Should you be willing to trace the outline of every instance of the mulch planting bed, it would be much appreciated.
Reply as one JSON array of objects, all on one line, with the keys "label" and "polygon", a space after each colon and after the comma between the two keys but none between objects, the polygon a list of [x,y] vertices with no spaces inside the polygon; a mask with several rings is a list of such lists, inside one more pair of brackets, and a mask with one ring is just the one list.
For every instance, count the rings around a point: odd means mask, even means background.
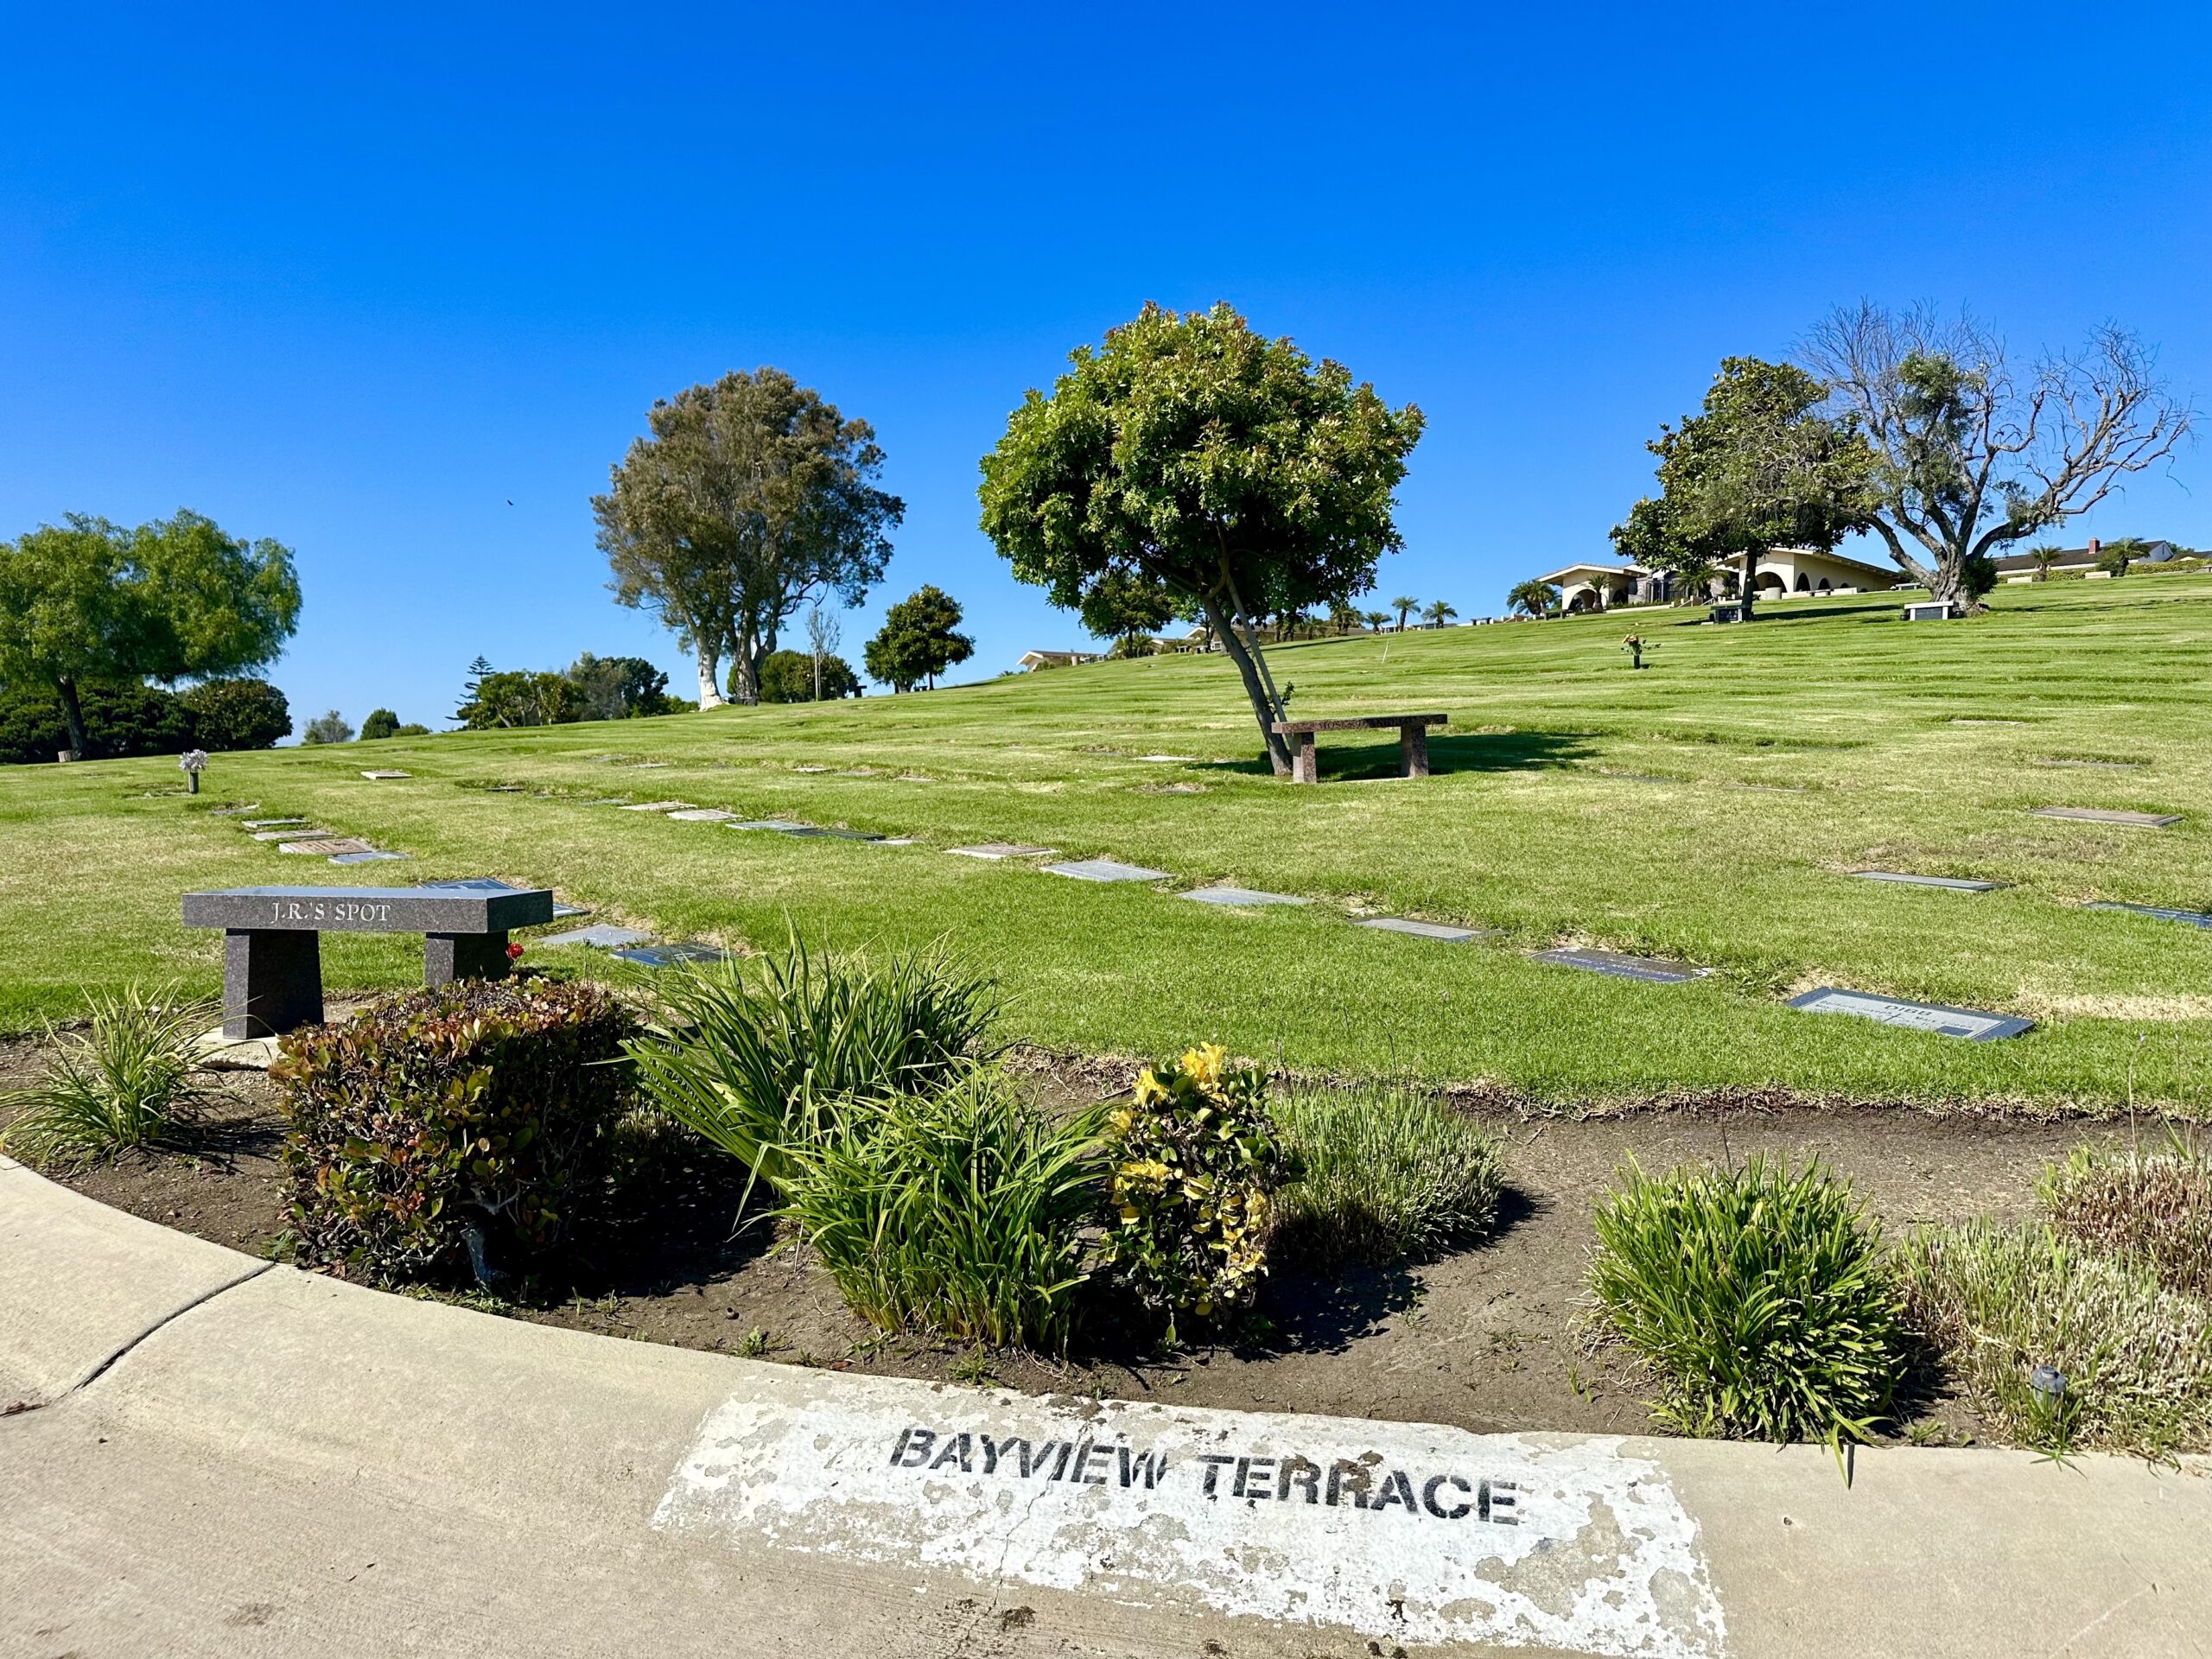
[{"label": "mulch planting bed", "polygon": [[[1685,1160],[1817,1154],[1848,1177],[1886,1228],[2026,1215],[2041,1168],[2083,1141],[2124,1139],[2126,1128],[2082,1120],[2035,1121],[1903,1109],[1685,1109],[1535,1117],[1472,1108],[1502,1138],[1509,1188],[1496,1234],[1479,1247],[1403,1270],[1357,1270],[1327,1282],[1279,1269],[1262,1303],[1268,1329],[1242,1344],[1166,1355],[1077,1354],[1065,1364],[879,1332],[852,1316],[804,1248],[741,1213],[745,1172],[716,1152],[685,1146],[640,1173],[625,1191],[618,1214],[580,1249],[571,1294],[545,1306],[501,1307],[513,1317],[613,1336],[851,1371],[1224,1407],[1440,1422],[1481,1431],[1650,1432],[1646,1386],[1623,1357],[1586,1340],[1582,1281],[1592,1240],[1591,1209],[1628,1155],[1655,1173]],[[181,1149],[54,1175],[84,1194],[150,1220],[254,1255],[269,1253],[289,1224],[274,1090],[259,1072],[223,1072],[219,1096]],[[1919,1406],[1916,1438],[1965,1443],[1983,1433],[1972,1410],[1938,1391]],[[1048,1093],[1090,1099],[1115,1068],[1096,1065],[1035,1067]],[[0,1042],[0,1089],[30,1081],[39,1068],[36,1044]]]}]

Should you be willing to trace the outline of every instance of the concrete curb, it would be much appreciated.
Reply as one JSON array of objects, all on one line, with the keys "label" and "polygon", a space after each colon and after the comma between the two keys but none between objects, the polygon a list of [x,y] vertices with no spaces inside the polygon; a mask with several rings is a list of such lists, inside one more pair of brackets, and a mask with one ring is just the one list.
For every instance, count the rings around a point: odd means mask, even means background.
[{"label": "concrete curb", "polygon": [[1888,1449],[1861,1454],[1849,1490],[1823,1452],[1643,1439],[1474,1435],[1444,1427],[1034,1397],[803,1370],[608,1339],[363,1290],[215,1249],[9,1168],[0,1171],[0,1377],[41,1397],[0,1428],[0,1651],[29,1655],[698,1654],[807,1653],[1354,1655],[1406,1651],[1736,1656],[2153,1656],[2209,1651],[2212,1478],[2091,1457],[2064,1469],[2017,1452]]}]

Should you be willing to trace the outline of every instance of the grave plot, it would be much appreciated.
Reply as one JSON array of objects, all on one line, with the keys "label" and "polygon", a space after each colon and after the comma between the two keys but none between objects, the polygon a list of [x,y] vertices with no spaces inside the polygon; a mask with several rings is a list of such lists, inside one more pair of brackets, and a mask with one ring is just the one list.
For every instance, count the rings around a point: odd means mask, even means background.
[{"label": "grave plot", "polygon": [[1170,873],[1133,865],[1106,857],[1050,864],[1041,867],[1046,872],[1083,880],[1104,883],[1160,881],[1172,879]]},{"label": "grave plot", "polygon": [[588,946],[608,950],[616,950],[646,944],[652,937],[649,933],[607,924],[599,924],[538,938],[535,943],[545,947]]},{"label": "grave plot", "polygon": [[2212,914],[2183,909],[2114,902],[2098,901],[2085,904],[2083,909],[2129,913],[2142,917],[2212,930]]},{"label": "grave plot", "polygon": [[250,831],[257,831],[307,824],[309,821],[302,817],[277,817],[279,818],[241,819],[241,827]]},{"label": "grave plot", "polygon": [[332,855],[327,861],[334,865],[347,866],[378,861],[406,861],[411,856],[399,852],[372,849],[365,850]]},{"label": "grave plot", "polygon": [[949,848],[946,851],[959,855],[988,861],[996,861],[1018,858],[1022,859],[1052,856],[1056,849],[1044,847],[1002,842],[988,842]]},{"label": "grave plot", "polygon": [[406,779],[412,775],[403,770],[391,769],[365,770],[360,775],[365,779],[373,781]]},{"label": "grave plot", "polygon": [[1359,919],[1353,925],[1362,928],[1387,931],[1446,943],[1464,943],[1491,936],[1492,930],[1477,929],[1403,918],[1382,917]]},{"label": "grave plot", "polygon": [[1253,890],[1230,886],[1217,886],[1186,891],[1177,895],[1180,899],[1217,906],[1260,907],[1273,906],[1304,906],[1311,902],[1303,897]]},{"label": "grave plot", "polygon": [[1947,1006],[1929,1004],[1823,986],[1789,999],[1788,1006],[1811,1013],[1850,1015],[1895,1027],[1979,1041],[1994,1040],[2019,1035],[2035,1027],[2031,1020]]},{"label": "grave plot", "polygon": [[333,856],[362,855],[378,851],[372,844],[359,838],[341,837],[329,837],[278,843],[277,851],[285,854],[320,855]]},{"label": "grave plot", "polygon": [[728,822],[735,819],[738,814],[719,808],[691,808],[671,812],[666,816],[673,821],[695,822]]},{"label": "grave plot", "polygon": [[2049,818],[2147,828],[2165,827],[2181,821],[2181,814],[2159,814],[2130,810],[2053,805],[2031,809],[2031,815]]},{"label": "grave plot", "polygon": [[654,968],[696,964],[702,965],[732,960],[731,953],[704,944],[680,943],[614,950],[612,953],[616,958]]},{"label": "grave plot", "polygon": [[734,830],[773,832],[791,836],[804,836],[817,833],[814,826],[796,821],[776,819],[762,820],[743,820],[729,822],[725,826]]},{"label": "grave plot", "polygon": [[1997,881],[1928,875],[1890,871],[1860,870],[1849,873],[1855,878],[1897,884],[1971,893],[1985,893],[2002,889],[2006,884]]},{"label": "grave plot", "polygon": [[334,832],[318,830],[283,830],[256,831],[251,838],[257,842],[299,843],[310,841],[336,839]]},{"label": "grave plot", "polygon": [[661,800],[625,806],[620,810],[641,813],[669,813],[678,810],[694,809],[697,804],[679,800]]},{"label": "grave plot", "polygon": [[1589,949],[1562,949],[1533,953],[1533,960],[1606,976],[1658,983],[1684,982],[1701,976],[1707,970],[1691,965],[1666,959],[1641,957],[1623,953]]}]

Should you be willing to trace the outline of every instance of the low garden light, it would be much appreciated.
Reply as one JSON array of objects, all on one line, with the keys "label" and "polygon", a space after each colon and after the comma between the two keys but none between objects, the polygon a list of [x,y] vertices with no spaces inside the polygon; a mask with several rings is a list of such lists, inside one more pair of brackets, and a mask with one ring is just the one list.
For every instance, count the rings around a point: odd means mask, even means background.
[{"label": "low garden light", "polygon": [[204,749],[194,748],[181,754],[179,766],[187,777],[188,793],[198,794],[200,773],[207,765],[209,758]]}]

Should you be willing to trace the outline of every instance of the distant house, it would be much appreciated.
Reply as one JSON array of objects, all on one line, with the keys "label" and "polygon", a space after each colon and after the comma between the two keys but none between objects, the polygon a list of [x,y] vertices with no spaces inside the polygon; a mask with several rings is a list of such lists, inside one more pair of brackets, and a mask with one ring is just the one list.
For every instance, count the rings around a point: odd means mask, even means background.
[{"label": "distant house", "polygon": [[1018,662],[1018,667],[1023,671],[1071,666],[1099,660],[1102,653],[1071,651],[1045,651],[1033,650],[1023,654]]},{"label": "distant house", "polygon": [[[2058,572],[2088,571],[2095,568],[2107,549],[2097,538],[2091,537],[2083,548],[2062,550],[2050,569]],[[2041,568],[2034,558],[2024,552],[2002,556],[1994,562],[2000,579],[2035,575]],[[2135,563],[2164,563],[2180,556],[2180,550],[2169,540],[2161,539],[2141,543],[2141,550],[2133,556]]]},{"label": "distant house", "polygon": [[[1898,570],[1831,552],[1792,548],[1777,550],[1758,558],[1754,576],[1758,597],[1808,596],[1888,589],[1904,579]],[[1673,575],[1631,563],[1592,562],[1570,564],[1538,579],[1560,588],[1561,609],[1570,613],[1599,610],[1623,605],[1653,605],[1670,602],[1675,596]],[[1740,580],[1740,569],[1724,566],[1724,578],[1732,587]]]}]

